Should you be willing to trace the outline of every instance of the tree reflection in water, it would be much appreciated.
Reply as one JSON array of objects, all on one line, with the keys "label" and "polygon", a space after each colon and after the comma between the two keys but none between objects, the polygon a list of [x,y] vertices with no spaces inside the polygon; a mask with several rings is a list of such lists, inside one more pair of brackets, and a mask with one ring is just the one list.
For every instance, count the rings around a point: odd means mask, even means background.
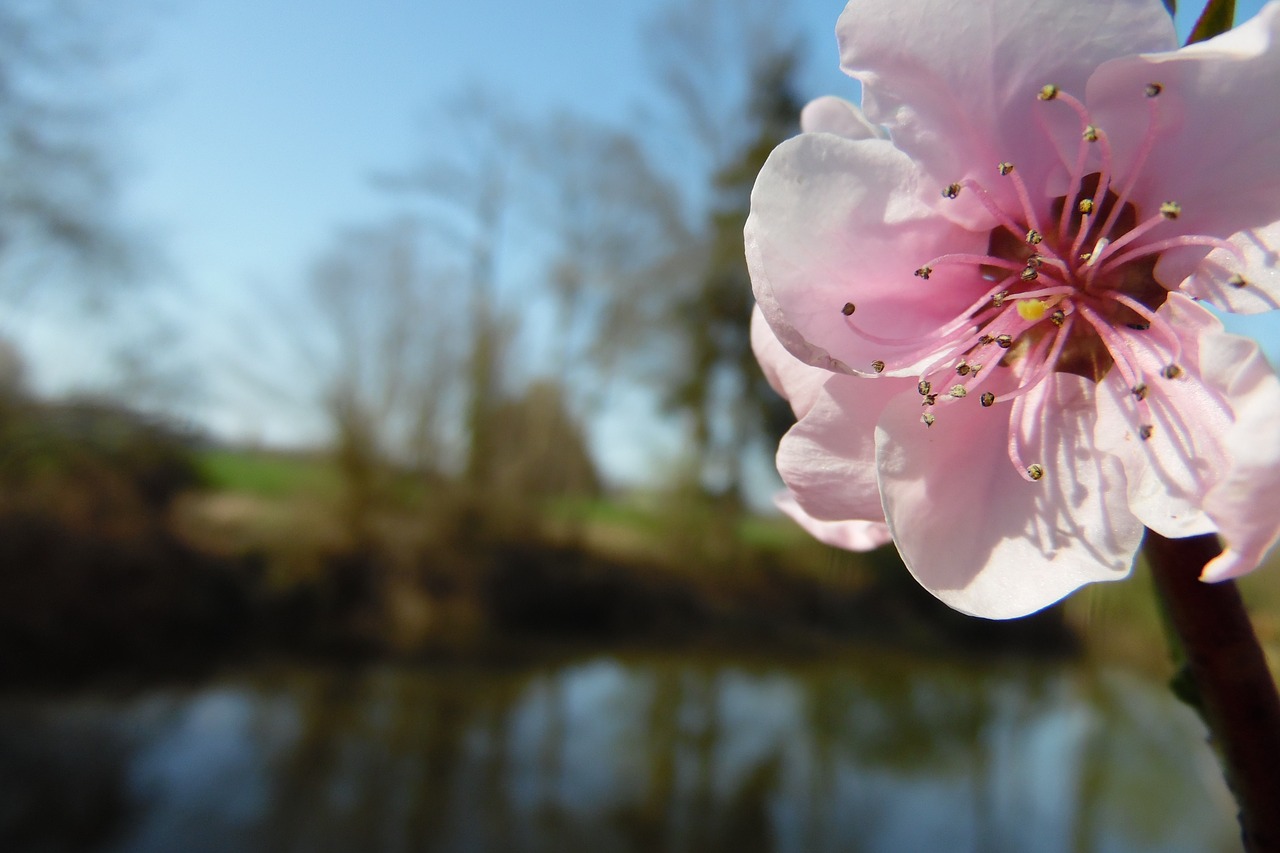
[{"label": "tree reflection in water", "polygon": [[130,699],[7,700],[0,705],[0,844],[3,850],[236,851],[612,851],[1187,850],[1233,850],[1235,831],[1231,807],[1196,720],[1158,688],[1118,673],[1024,665],[982,670],[877,658],[803,664],[716,659],[600,657],[570,664],[525,670],[414,669],[257,671],[191,691],[160,690]]}]

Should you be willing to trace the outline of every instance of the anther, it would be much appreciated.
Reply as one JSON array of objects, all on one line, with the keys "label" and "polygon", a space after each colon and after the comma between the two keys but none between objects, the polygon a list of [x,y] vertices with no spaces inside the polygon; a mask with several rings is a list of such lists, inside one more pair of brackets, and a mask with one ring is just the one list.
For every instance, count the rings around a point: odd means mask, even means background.
[{"label": "anther", "polygon": [[996,337],[995,340],[998,346],[1003,349],[1008,349],[1012,346],[1013,340],[1012,336],[1007,334],[1003,334]]},{"label": "anther", "polygon": [[1027,266],[1038,268],[1043,264],[1043,257],[1037,253],[1033,253],[1027,257],[1026,262]]},{"label": "anther", "polygon": [[1087,125],[1082,134],[1083,140],[1090,142],[1096,142],[1099,137],[1099,131],[1094,125]]},{"label": "anther", "polygon": [[1025,239],[1028,244],[1037,245],[1041,243],[1043,239],[1043,237],[1040,232],[1034,229],[1030,229],[1027,233]]},{"label": "anther", "polygon": [[931,427],[934,423],[936,419],[935,416],[927,412],[921,415],[921,422],[927,427]]},{"label": "anther", "polygon": [[841,312],[844,316],[849,316],[855,313],[856,307],[852,302],[846,302],[844,306],[842,307]]},{"label": "anther", "polygon": [[1160,215],[1166,219],[1173,220],[1178,218],[1181,213],[1181,207],[1179,203],[1173,201],[1169,201],[1161,204],[1159,209]]},{"label": "anther", "polygon": [[983,407],[991,407],[995,401],[995,394],[989,391],[986,391],[980,397],[980,402]]},{"label": "anther", "polygon": [[980,345],[987,345],[991,343],[995,340],[991,335],[985,333],[979,337],[977,343]]},{"label": "anther", "polygon": [[1079,212],[1083,215],[1089,215],[1093,213],[1094,207],[1094,202],[1090,199],[1081,199],[1078,205]]},{"label": "anther", "polygon": [[950,396],[957,399],[965,397],[967,394],[967,389],[962,384],[957,384],[952,386],[949,392]]},{"label": "anther", "polygon": [[1044,476],[1045,472],[1043,466],[1037,463],[1030,465],[1027,469],[1027,474],[1030,479],[1034,481],[1040,481]]},{"label": "anther", "polygon": [[1065,312],[1059,308],[1052,313],[1050,319],[1057,326],[1062,326],[1065,321]]},{"label": "anther", "polygon": [[872,368],[875,373],[882,373],[885,369],[885,362],[878,360],[874,360],[871,365]]},{"label": "anther", "polygon": [[1042,87],[1037,96],[1038,100],[1047,101],[1053,100],[1057,97],[1059,90],[1057,86],[1052,84],[1049,84]]},{"label": "anther", "polygon": [[1242,288],[1247,286],[1248,282],[1243,276],[1237,273],[1230,276],[1226,282],[1231,286],[1237,288]]},{"label": "anther", "polygon": [[1167,379],[1176,379],[1182,375],[1183,371],[1177,364],[1171,364],[1162,369],[1162,375]]},{"label": "anther", "polygon": [[1150,323],[1146,322],[1136,322],[1134,323],[1129,323],[1125,324],[1127,328],[1138,331],[1146,331],[1150,329]]},{"label": "anther", "polygon": [[956,373],[961,376],[967,376],[972,372],[972,368],[966,361],[962,360],[955,366]]},{"label": "anther", "polygon": [[1150,439],[1153,433],[1153,426],[1148,424],[1144,424],[1139,426],[1139,435],[1142,440],[1145,441]]},{"label": "anther", "polygon": [[1163,86],[1159,83],[1155,83],[1154,82],[1146,85],[1144,92],[1145,92],[1146,97],[1151,98],[1157,97],[1163,90]]},{"label": "anther", "polygon": [[1149,390],[1147,385],[1144,383],[1139,383],[1132,388],[1132,393],[1138,401],[1142,401],[1146,399]]},{"label": "anther", "polygon": [[1001,307],[1008,296],[1008,290],[998,292],[991,297],[992,304],[996,307]]},{"label": "anther", "polygon": [[1001,176],[1006,176],[1014,171],[1014,165],[1011,163],[1006,161],[998,164],[997,169]]},{"label": "anther", "polygon": [[915,270],[914,275],[924,280],[928,280],[932,272],[932,268],[926,265]]},{"label": "anther", "polygon": [[931,406],[936,404],[937,394],[927,394],[922,399],[922,406]]},{"label": "anther", "polygon": [[961,189],[961,185],[958,183],[952,183],[944,188],[942,191],[942,196],[949,199],[953,199],[957,197]]},{"label": "anther", "polygon": [[1038,278],[1038,271],[1034,266],[1028,265],[1020,274],[1020,279],[1024,282],[1029,282]]},{"label": "anther", "polygon": [[932,389],[931,382],[927,380],[920,380],[918,384],[918,393],[923,396],[928,396],[931,392]]}]

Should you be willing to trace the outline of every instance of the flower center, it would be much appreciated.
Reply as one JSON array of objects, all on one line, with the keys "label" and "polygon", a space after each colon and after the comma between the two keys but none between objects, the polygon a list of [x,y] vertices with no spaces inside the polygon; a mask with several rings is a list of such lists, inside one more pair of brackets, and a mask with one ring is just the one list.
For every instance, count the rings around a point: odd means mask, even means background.
[{"label": "flower center", "polygon": [[[1113,170],[1112,147],[1105,130],[1095,124],[1083,103],[1050,84],[1036,95],[1048,110],[1065,105],[1079,117],[1080,137],[1067,192],[1038,211],[1014,162],[998,163],[992,181],[1010,181],[1015,192],[995,194],[982,182],[970,178],[942,189],[945,200],[971,192],[995,221],[985,254],[951,253],[927,260],[914,273],[926,282],[936,269],[953,266],[971,269],[977,297],[965,311],[912,348],[911,364],[919,365],[919,389],[925,406],[976,396],[985,408],[1024,396],[1056,372],[1077,374],[1097,383],[1115,369],[1131,390],[1138,435],[1145,441],[1154,432],[1147,400],[1148,385],[1137,356],[1143,350],[1160,352],[1167,360],[1159,378],[1181,377],[1179,337],[1158,311],[1169,294],[1153,275],[1160,253],[1182,246],[1232,247],[1222,239],[1180,233],[1175,223],[1183,211],[1176,201],[1166,201],[1155,210],[1141,211],[1129,196],[1157,139],[1157,102],[1164,86],[1152,82],[1144,91],[1149,110],[1147,131],[1122,181]],[[1027,480],[1040,480],[1045,468],[1013,458]],[[849,324],[866,340],[888,344],[908,343],[878,338]],[[932,427],[938,418],[926,410],[922,423]],[[872,365],[878,374],[886,368],[879,359]],[[1012,196],[1018,201],[1010,206],[1000,200]]]}]

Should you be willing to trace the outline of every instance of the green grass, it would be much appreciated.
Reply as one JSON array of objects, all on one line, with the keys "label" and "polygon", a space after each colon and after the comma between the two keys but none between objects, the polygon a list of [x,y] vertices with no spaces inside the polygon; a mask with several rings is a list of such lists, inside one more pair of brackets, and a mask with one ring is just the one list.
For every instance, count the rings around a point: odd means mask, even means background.
[{"label": "green grass", "polygon": [[218,449],[203,452],[198,456],[197,463],[204,481],[214,490],[233,491],[265,498],[286,498],[314,495],[330,496],[336,494],[340,487],[338,474],[329,459],[318,455]]}]

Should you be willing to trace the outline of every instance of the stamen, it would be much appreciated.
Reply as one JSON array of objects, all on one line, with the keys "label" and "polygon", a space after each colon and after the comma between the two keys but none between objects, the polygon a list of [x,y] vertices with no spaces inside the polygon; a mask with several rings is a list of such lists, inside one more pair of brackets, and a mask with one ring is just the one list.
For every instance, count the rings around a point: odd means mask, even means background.
[{"label": "stamen", "polygon": [[880,360],[874,360],[871,365],[874,372],[878,374],[883,372],[886,366],[884,361]]},{"label": "stamen", "polygon": [[1047,101],[1053,100],[1058,96],[1059,92],[1058,87],[1052,84],[1047,84],[1041,88],[1037,96],[1038,100]]},{"label": "stamen", "polygon": [[1146,85],[1144,92],[1147,98],[1155,98],[1163,91],[1163,87],[1161,84],[1152,82]]},{"label": "stamen", "polygon": [[1181,356],[1181,342],[1177,335],[1157,313],[1136,300],[1124,294],[1114,291],[1103,291],[1100,295],[1127,307],[1145,319],[1147,323],[1143,330],[1154,328],[1164,341],[1170,351],[1173,362],[1179,360]]},{"label": "stamen", "polygon": [[[963,265],[988,266],[1014,271],[1022,269],[1024,265],[1016,261],[991,255],[984,255],[969,253],[949,253],[930,260],[921,269],[927,272],[921,277],[926,278],[934,271],[934,267],[941,265]],[[918,269],[917,275],[921,274]]]},{"label": "stamen", "polygon": [[846,302],[844,306],[842,307],[841,312],[844,316],[849,316],[855,313],[857,307],[851,302]]},{"label": "stamen", "polygon": [[[1150,85],[1147,90],[1148,116],[1147,129],[1133,161],[1129,166],[1127,178],[1117,195],[1106,221],[1099,232],[1104,235],[1109,233],[1123,210],[1158,136],[1158,109],[1156,97],[1150,94]],[[1161,91],[1159,84],[1153,84]]]},{"label": "stamen", "polygon": [[949,199],[955,199],[958,195],[962,187],[960,183],[951,183],[942,190],[942,197]]},{"label": "stamen", "polygon": [[921,396],[928,396],[932,389],[931,383],[927,380],[921,379],[918,384],[918,391]]},{"label": "stamen", "polygon": [[1160,253],[1168,249],[1192,246],[1204,246],[1226,250],[1238,257],[1242,256],[1241,250],[1229,241],[1208,236],[1194,235],[1187,235],[1163,240],[1137,247],[1115,258],[1108,258],[1104,271],[1112,270],[1137,258]]},{"label": "stamen", "polygon": [[1153,425],[1149,424],[1142,424],[1139,428],[1139,435],[1142,440],[1146,441],[1150,439],[1153,433],[1154,429]]},{"label": "stamen", "polygon": [[936,419],[934,415],[928,412],[921,414],[921,421],[927,428],[932,426],[935,423]]},{"label": "stamen", "polygon": [[1027,477],[1033,481],[1040,481],[1044,476],[1045,470],[1041,464],[1034,463],[1027,467],[1026,472]]},{"label": "stamen", "polygon": [[1086,277],[1085,286],[1088,290],[1097,272],[1100,264],[1112,255],[1158,226],[1165,223],[1169,218],[1162,212],[1145,220],[1117,239],[1104,246],[1101,239],[1088,263],[1090,271]]},{"label": "stamen", "polygon": [[1038,244],[1042,238],[1039,232],[1033,228],[1029,231],[1010,217],[984,187],[971,179],[965,179],[962,183],[963,187],[973,190],[986,210],[1003,226],[1011,233],[1020,238],[1025,238],[1028,243]]},{"label": "stamen", "polygon": [[926,265],[915,270],[914,275],[924,280],[928,280],[932,272],[932,268]]},{"label": "stamen", "polygon": [[957,384],[952,386],[949,391],[949,395],[954,398],[964,398],[967,394],[967,390],[965,386],[961,384]]},{"label": "stamen", "polygon": [[1008,162],[1004,162],[998,165],[998,170],[1001,175],[1011,177],[1027,224],[1031,229],[1040,230],[1040,225],[1034,207],[1031,202],[1029,193],[1025,184],[1020,175],[1016,174],[1013,164]]},{"label": "stamen", "polygon": [[980,396],[980,402],[983,407],[991,407],[995,402],[996,398],[993,392],[987,391]]}]

